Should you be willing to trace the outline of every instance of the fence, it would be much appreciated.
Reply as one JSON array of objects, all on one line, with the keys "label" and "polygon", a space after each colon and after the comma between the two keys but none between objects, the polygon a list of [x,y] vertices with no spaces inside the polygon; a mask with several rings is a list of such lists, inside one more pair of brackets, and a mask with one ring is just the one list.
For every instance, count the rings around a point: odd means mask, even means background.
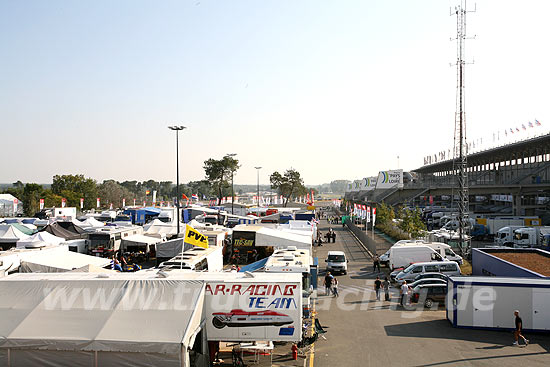
[{"label": "fence", "polygon": [[376,242],[368,238],[367,234],[363,230],[359,228],[348,218],[345,223],[347,226],[351,231],[359,240],[371,253],[372,255],[377,254],[377,247]]}]

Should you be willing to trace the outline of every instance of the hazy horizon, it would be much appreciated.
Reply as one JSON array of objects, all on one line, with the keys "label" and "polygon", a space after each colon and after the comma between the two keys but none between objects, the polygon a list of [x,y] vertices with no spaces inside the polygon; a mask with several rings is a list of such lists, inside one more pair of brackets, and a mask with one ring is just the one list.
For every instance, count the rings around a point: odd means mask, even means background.
[{"label": "hazy horizon", "polygon": [[[189,127],[180,134],[180,182],[204,179],[203,161],[236,152],[242,166],[235,176],[235,183],[256,183],[256,166],[261,166],[260,183],[268,184],[271,172],[295,168],[309,185],[328,183],[337,178],[352,180],[377,175],[378,171],[401,168],[407,171],[423,166],[423,158],[451,148],[453,141],[456,81],[456,44],[450,41],[456,34],[456,17],[448,15],[457,1],[426,0],[410,1],[321,0],[287,1],[274,0],[192,1],[48,1],[0,2],[0,38],[2,45],[0,99],[4,157],[0,181],[47,182],[56,174],[82,174],[95,179],[175,181],[175,134],[166,127],[175,124]],[[547,101],[550,70],[547,66],[550,1],[528,0],[519,4],[511,1],[479,0],[476,13],[468,13],[468,36],[477,38],[466,42],[466,61],[476,61],[466,67],[466,115],[469,140],[483,148],[550,130],[550,108]],[[543,126],[504,136],[504,131],[536,120]]]}]

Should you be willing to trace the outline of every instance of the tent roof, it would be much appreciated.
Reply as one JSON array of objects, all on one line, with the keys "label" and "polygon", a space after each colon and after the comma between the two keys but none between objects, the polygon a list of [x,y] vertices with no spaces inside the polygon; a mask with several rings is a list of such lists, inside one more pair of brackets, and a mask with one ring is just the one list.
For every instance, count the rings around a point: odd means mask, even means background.
[{"label": "tent roof", "polygon": [[65,242],[65,239],[60,237],[55,236],[47,232],[39,232],[25,239],[20,240],[16,243],[18,248],[24,248],[28,246],[31,247],[36,247],[40,245],[58,245],[63,242]]},{"label": "tent roof", "polygon": [[235,232],[241,231],[254,232],[256,233],[255,246],[270,246],[281,247],[296,246],[299,248],[310,248],[312,245],[312,241],[311,237],[303,235],[270,228],[258,225],[239,225],[233,228],[233,234],[235,237]]},{"label": "tent roof", "polygon": [[21,232],[27,235],[31,235],[36,232],[35,231],[25,225],[18,223],[12,223],[11,225],[16,228]]},{"label": "tent roof", "polygon": [[123,245],[133,244],[147,244],[152,245],[161,242],[161,239],[154,237],[138,234],[137,235],[133,235],[126,237],[125,236],[122,240]]},{"label": "tent roof", "polygon": [[0,224],[0,243],[16,242],[21,239],[25,239],[29,237],[29,236],[18,229],[15,226],[7,224],[4,225]]},{"label": "tent roof", "polygon": [[79,239],[83,237],[82,233],[78,232],[73,232],[81,229],[75,226],[70,222],[63,222],[68,223],[67,226],[69,229],[64,228],[59,222],[55,222],[48,225],[41,230],[41,232],[47,232],[55,236],[63,238],[67,240]]},{"label": "tent roof", "polygon": [[147,224],[143,227],[144,233],[151,234],[158,234],[175,235],[177,232],[177,223],[174,222],[168,223],[163,222],[157,219],[156,219],[151,222]]},{"label": "tent roof", "polygon": [[[4,321],[0,324],[0,347],[26,347],[55,350],[126,352],[151,353],[179,353],[197,327],[197,317],[201,317],[204,294],[204,281],[175,281],[163,278],[150,279],[128,278],[106,279],[98,278],[96,274],[70,273],[76,277],[50,277],[44,274],[39,278],[11,277],[0,279],[0,312]],[[67,293],[72,297],[66,298]]]},{"label": "tent roof", "polygon": [[105,223],[102,222],[92,217],[90,217],[85,220],[81,222],[81,228],[97,228],[105,226]]},{"label": "tent roof", "polygon": [[97,257],[78,253],[70,251],[56,252],[46,252],[38,251],[29,256],[21,260],[21,272],[63,272],[68,271],[88,265],[93,265],[99,267],[104,267],[110,265],[111,260],[107,258]]}]

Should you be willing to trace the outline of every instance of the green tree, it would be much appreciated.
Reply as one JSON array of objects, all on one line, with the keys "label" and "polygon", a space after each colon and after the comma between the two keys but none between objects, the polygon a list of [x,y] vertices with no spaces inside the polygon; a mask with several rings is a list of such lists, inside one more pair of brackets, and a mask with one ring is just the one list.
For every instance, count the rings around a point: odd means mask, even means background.
[{"label": "green tree", "polygon": [[42,186],[38,184],[34,183],[27,183],[24,187],[22,197],[24,212],[26,216],[32,216],[39,211],[39,204],[44,192],[44,190]]},{"label": "green tree", "polygon": [[113,204],[113,208],[118,208],[122,207],[122,200],[125,199],[127,200],[127,204],[129,204],[129,200],[133,199],[133,193],[128,190],[121,185],[117,182],[113,180],[104,180],[103,183],[98,186],[99,197],[101,198],[101,202],[106,206]]},{"label": "green tree", "polygon": [[[53,194],[63,197],[67,199],[68,206],[73,206],[80,207],[80,198],[84,198],[84,209],[90,209],[95,207],[96,203],[96,199],[98,196],[98,189],[97,182],[90,178],[85,178],[84,175],[54,175],[51,190]],[[61,202],[54,205],[56,206],[60,206]]]},{"label": "green tree", "polygon": [[270,175],[270,179],[271,187],[277,190],[278,194],[283,195],[283,206],[286,207],[290,198],[294,195],[298,195],[303,192],[307,191],[303,185],[303,181],[301,177],[299,172],[293,169],[288,169],[284,174],[280,174],[280,173],[276,171]]},{"label": "green tree", "polygon": [[204,167],[206,179],[216,190],[219,205],[224,193],[224,187],[230,186],[230,179],[240,166],[238,160],[230,156],[224,156],[221,160],[209,159],[204,162]]},{"label": "green tree", "polygon": [[395,213],[393,207],[390,206],[384,203],[381,203],[381,204],[377,206],[377,214],[376,218],[377,224],[381,225],[387,223],[392,223],[395,218]]}]

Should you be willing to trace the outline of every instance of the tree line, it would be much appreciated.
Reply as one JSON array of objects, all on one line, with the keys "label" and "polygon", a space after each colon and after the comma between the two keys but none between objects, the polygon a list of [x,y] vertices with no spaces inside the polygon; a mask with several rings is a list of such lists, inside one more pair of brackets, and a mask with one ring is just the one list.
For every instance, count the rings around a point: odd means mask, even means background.
[{"label": "tree line", "polygon": [[[115,208],[122,207],[122,200],[125,199],[127,205],[133,205],[133,199],[138,206],[145,201],[151,203],[153,190],[157,192],[156,201],[172,202],[176,196],[176,185],[171,181],[157,181],[153,180],[141,181],[134,180],[121,182],[109,179],[99,183],[94,179],[85,176],[81,174],[75,175],[54,175],[49,189],[37,183],[24,183],[17,181],[2,192],[11,194],[22,201],[25,215],[32,216],[40,210],[40,199],[44,199],[44,208],[60,207],[64,198],[67,206],[80,208],[80,199],[84,199],[83,210],[95,209],[97,205],[97,198],[100,198],[100,208],[108,208],[112,203]],[[193,181],[179,185],[179,193],[189,198],[194,194],[198,195],[200,199],[215,197],[219,205],[223,197],[231,197],[231,180],[235,173],[240,167],[238,160],[230,156],[226,156],[221,159],[209,159],[204,162],[205,179],[197,181]],[[304,186],[300,173],[292,168],[283,173],[275,172],[270,176],[270,186],[277,195],[283,195],[285,199],[285,206],[291,198],[306,194],[316,190]],[[234,194],[242,194],[243,190],[255,186],[249,185],[235,185]]]}]

